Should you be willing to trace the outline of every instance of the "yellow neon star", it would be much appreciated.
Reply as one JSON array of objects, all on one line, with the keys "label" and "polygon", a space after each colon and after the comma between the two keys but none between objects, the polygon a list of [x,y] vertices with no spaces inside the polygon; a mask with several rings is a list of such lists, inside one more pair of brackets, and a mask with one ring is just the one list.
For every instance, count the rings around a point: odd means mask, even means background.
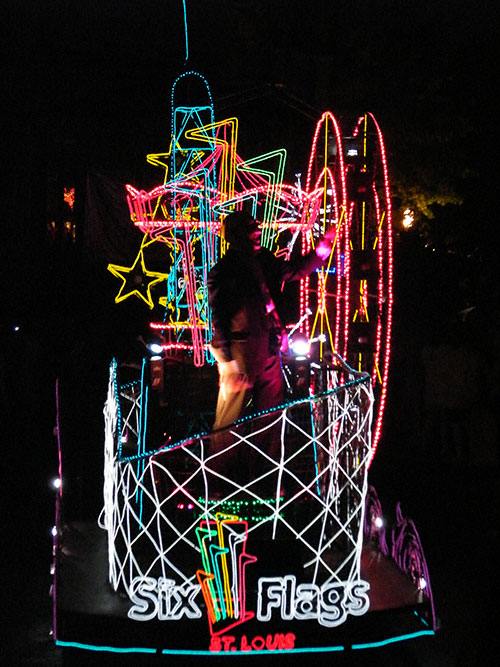
[{"label": "yellow neon star", "polygon": [[108,264],[107,269],[115,276],[122,280],[122,285],[115,299],[115,303],[119,303],[129,297],[134,295],[140,298],[147,304],[150,309],[153,309],[154,303],[151,294],[152,288],[158,283],[168,278],[168,274],[164,273],[151,271],[146,268],[144,258],[144,249],[154,242],[154,240],[150,240],[146,242],[147,235],[145,235],[138,254],[130,268],[112,264]]}]

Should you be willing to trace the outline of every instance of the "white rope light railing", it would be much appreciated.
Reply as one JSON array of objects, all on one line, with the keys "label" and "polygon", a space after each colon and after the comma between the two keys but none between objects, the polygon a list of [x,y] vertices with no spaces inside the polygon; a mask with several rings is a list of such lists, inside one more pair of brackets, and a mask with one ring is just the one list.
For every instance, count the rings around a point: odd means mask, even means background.
[{"label": "white rope light railing", "polygon": [[[123,588],[130,597],[136,581],[151,577],[177,581],[183,586],[196,585],[196,571],[203,567],[198,531],[201,527],[215,524],[222,515],[247,520],[249,539],[294,540],[302,556],[303,581],[321,585],[336,582],[351,582],[359,579],[368,465],[371,453],[372,388],[370,380],[351,371],[345,384],[308,400],[295,401],[250,419],[241,420],[228,430],[232,440],[221,452],[210,453],[210,434],[202,434],[171,448],[147,452],[141,440],[141,424],[144,420],[145,401],[139,383],[117,386],[117,364],[111,366],[108,396],[105,408],[105,446],[104,505],[99,522],[108,534],[109,579],[113,589]],[[259,472],[253,477],[236,479],[227,473],[222,463],[236,447],[239,457],[250,457]],[[265,438],[280,438],[280,455],[274,460],[265,450]],[[233,546],[242,540],[241,529],[229,522],[224,525]],[[213,493],[222,483],[224,492]]]}]

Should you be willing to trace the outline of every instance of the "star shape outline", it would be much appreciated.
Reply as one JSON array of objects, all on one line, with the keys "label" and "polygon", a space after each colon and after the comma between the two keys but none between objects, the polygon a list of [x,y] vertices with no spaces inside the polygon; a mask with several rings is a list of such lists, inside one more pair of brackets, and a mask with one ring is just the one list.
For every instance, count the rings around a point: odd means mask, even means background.
[{"label": "star shape outline", "polygon": [[[160,282],[168,278],[168,273],[151,271],[146,268],[144,256],[144,249],[156,241],[154,239],[146,242],[147,235],[145,235],[142,242],[138,253],[132,265],[128,267],[112,264],[108,264],[107,269],[116,277],[122,279],[122,284],[118,293],[115,299],[115,303],[119,303],[134,295],[143,300],[150,309],[154,309],[154,302],[151,293],[152,288]],[[144,292],[145,286],[141,284],[142,290],[134,286],[133,289],[126,290],[129,275],[140,275],[136,268],[140,262],[142,275],[150,279]]]}]

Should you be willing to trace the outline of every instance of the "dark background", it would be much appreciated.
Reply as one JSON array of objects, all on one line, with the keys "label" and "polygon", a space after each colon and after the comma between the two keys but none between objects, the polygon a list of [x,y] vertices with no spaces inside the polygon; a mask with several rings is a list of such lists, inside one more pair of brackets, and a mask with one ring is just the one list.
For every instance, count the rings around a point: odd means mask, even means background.
[{"label": "dark background", "polygon": [[[85,245],[86,179],[91,173],[146,189],[158,184],[163,174],[145,162],[145,154],[168,150],[172,83],[184,70],[198,70],[210,83],[217,119],[234,115],[240,118],[239,153],[246,158],[284,145],[289,151],[287,179],[305,169],[314,127],[323,110],[332,110],[347,134],[358,114],[373,111],[385,135],[394,199],[396,296],[392,372],[384,434],[370,476],[389,515],[398,499],[421,531],[442,626],[439,638],[378,659],[384,664],[478,666],[493,642],[498,616],[498,575],[494,564],[498,549],[498,361],[497,174],[498,136],[493,92],[497,84],[498,36],[494,2],[410,2],[406,0],[353,0],[297,2],[277,0],[190,0],[187,4],[189,55],[187,63],[182,3],[178,0],[46,0],[4,0],[0,12],[2,74],[0,306],[1,312],[0,398],[2,406],[4,559],[3,573],[7,611],[1,622],[10,637],[5,664],[59,664],[47,635],[50,625],[49,574],[53,495],[48,483],[58,468],[54,434],[56,378],[64,401],[62,435],[88,496],[79,499],[90,518],[100,510],[102,411],[110,357],[130,352],[129,344],[150,314],[136,304],[114,305],[116,282]],[[417,211],[416,227],[408,233],[400,229],[401,211],[410,203]],[[70,214],[61,200],[64,187],[76,187],[75,211]],[[62,231],[67,217],[75,226],[75,242]],[[58,233],[51,239],[46,230],[52,220]]]}]

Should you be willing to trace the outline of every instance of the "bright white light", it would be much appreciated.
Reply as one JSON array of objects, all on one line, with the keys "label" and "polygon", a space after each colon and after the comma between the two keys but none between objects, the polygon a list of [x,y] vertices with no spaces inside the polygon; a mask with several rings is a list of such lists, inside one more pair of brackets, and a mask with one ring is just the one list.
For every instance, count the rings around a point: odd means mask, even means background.
[{"label": "bright white light", "polygon": [[161,344],[155,343],[153,343],[148,346],[150,351],[154,354],[157,355],[161,354],[163,349]]},{"label": "bright white light", "polygon": [[383,519],[380,517],[376,517],[374,521],[375,525],[377,528],[381,528],[384,524]]},{"label": "bright white light", "polygon": [[55,526],[53,526],[51,530],[51,533],[53,537],[56,537],[58,532],[57,527]]},{"label": "bright white light", "polygon": [[409,229],[413,226],[414,222],[414,211],[408,208],[404,211],[403,215],[403,219],[402,224],[405,229]]},{"label": "bright white light", "polygon": [[298,357],[305,357],[309,354],[310,348],[310,343],[308,339],[302,336],[296,336],[291,341],[290,346],[294,354]]},{"label": "bright white light", "polygon": [[161,361],[162,359],[162,357],[158,355],[155,355],[151,357],[151,361]]},{"label": "bright white light", "polygon": [[423,590],[427,587],[427,583],[424,577],[420,577],[419,580],[418,584],[418,588],[419,590]]},{"label": "bright white light", "polygon": [[62,484],[62,480],[58,477],[57,477],[53,479],[51,483],[53,488],[57,490],[61,488]]}]

